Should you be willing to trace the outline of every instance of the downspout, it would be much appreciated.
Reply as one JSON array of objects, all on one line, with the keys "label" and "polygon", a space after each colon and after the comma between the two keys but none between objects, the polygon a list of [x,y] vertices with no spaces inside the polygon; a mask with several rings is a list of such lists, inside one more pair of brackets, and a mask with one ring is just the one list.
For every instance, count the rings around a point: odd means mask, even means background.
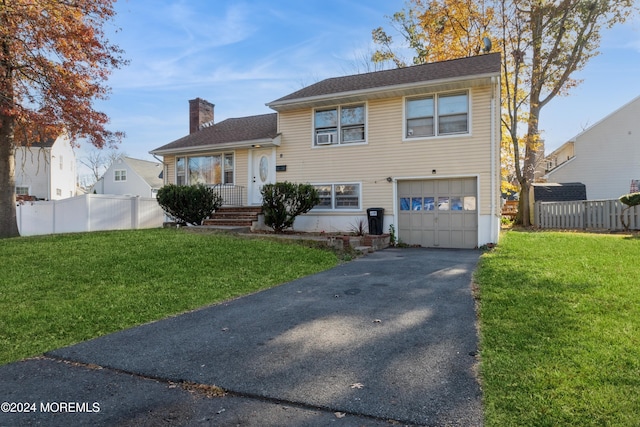
[{"label": "downspout", "polygon": [[[158,162],[162,164],[163,172],[163,183],[167,183],[167,181],[168,177],[165,175],[169,175],[165,173],[167,165],[165,164],[163,160],[159,159],[155,154],[151,153],[151,154]],[[151,197],[153,197],[153,189],[151,189]]]},{"label": "downspout", "polygon": [[497,217],[496,208],[496,145],[496,115],[495,100],[497,83],[495,82],[500,80],[495,77],[490,78],[492,83],[491,92],[491,124],[490,128],[491,148],[491,202],[490,206],[491,216],[491,238],[493,241],[495,235],[495,241],[491,243],[497,243],[498,239],[496,233],[495,225],[496,223],[495,218]]}]

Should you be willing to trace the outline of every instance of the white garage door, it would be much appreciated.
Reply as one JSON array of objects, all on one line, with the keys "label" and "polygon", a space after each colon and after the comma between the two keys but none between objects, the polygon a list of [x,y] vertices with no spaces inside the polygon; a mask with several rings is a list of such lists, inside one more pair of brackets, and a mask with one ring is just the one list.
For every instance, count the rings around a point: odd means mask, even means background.
[{"label": "white garage door", "polygon": [[460,178],[460,179],[405,181],[398,182],[398,204],[399,210],[398,225],[399,230],[398,237],[402,243],[427,247],[456,248],[473,248],[477,247],[478,228],[477,223],[477,187],[476,178]]}]

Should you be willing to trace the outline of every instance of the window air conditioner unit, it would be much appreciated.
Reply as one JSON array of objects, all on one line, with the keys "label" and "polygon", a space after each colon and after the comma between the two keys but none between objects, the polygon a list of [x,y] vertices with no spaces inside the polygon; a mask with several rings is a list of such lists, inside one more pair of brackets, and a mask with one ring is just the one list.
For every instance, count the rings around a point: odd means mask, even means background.
[{"label": "window air conditioner unit", "polygon": [[328,145],[333,144],[336,140],[337,134],[334,132],[330,133],[320,133],[316,135],[316,144],[319,145]]}]

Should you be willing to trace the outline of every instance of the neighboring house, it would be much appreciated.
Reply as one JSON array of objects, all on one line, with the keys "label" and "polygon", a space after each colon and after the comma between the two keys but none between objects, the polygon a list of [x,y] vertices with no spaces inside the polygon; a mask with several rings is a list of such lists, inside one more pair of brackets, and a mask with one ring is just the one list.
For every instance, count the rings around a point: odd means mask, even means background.
[{"label": "neighboring house", "polygon": [[442,62],[327,79],[268,103],[276,113],[213,122],[213,105],[199,98],[190,101],[190,134],[151,152],[164,157],[166,183],[189,184],[197,183],[218,184],[241,190],[243,205],[261,205],[260,190],[264,184],[279,181],[310,183],[320,191],[321,204],[295,221],[295,229],[302,231],[350,231],[362,220],[367,221],[367,208],[384,208],[384,232],[393,224],[397,236],[403,243],[428,247],[472,248],[498,241],[500,213],[500,54],[494,53]]},{"label": "neighboring house", "polygon": [[587,196],[589,200],[616,199],[632,190],[634,181],[640,180],[640,96],[630,102],[577,135],[546,158],[551,167],[546,176],[548,182],[580,182],[586,185]]},{"label": "neighboring house", "polygon": [[574,141],[568,141],[550,154],[545,157],[545,174],[566,162],[571,160],[574,156]]},{"label": "neighboring house", "polygon": [[146,197],[156,197],[158,191],[163,185],[163,168],[161,163],[131,158],[125,156],[121,156],[115,159],[99,180],[94,185],[89,193],[104,194],[126,195]]},{"label": "neighboring house", "polygon": [[17,196],[29,196],[44,200],[56,200],[76,196],[76,159],[74,151],[69,139],[65,136],[61,136],[56,139],[49,139],[43,142],[35,142],[25,146],[18,147],[15,152],[15,184]]}]

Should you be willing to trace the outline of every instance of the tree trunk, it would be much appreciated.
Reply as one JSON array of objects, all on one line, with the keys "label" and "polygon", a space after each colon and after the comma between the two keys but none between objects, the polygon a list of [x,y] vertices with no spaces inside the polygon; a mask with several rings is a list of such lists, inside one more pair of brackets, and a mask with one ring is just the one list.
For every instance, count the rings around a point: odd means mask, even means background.
[{"label": "tree trunk", "polygon": [[517,223],[527,227],[531,225],[531,221],[530,202],[529,203],[530,196],[529,196],[531,188],[530,183],[523,179],[520,183],[520,188],[518,209],[517,218]]},{"label": "tree trunk", "polygon": [[3,116],[0,125],[0,238],[16,237],[20,235],[17,225],[16,214],[15,180],[15,157],[13,139],[14,120],[11,117]]}]

